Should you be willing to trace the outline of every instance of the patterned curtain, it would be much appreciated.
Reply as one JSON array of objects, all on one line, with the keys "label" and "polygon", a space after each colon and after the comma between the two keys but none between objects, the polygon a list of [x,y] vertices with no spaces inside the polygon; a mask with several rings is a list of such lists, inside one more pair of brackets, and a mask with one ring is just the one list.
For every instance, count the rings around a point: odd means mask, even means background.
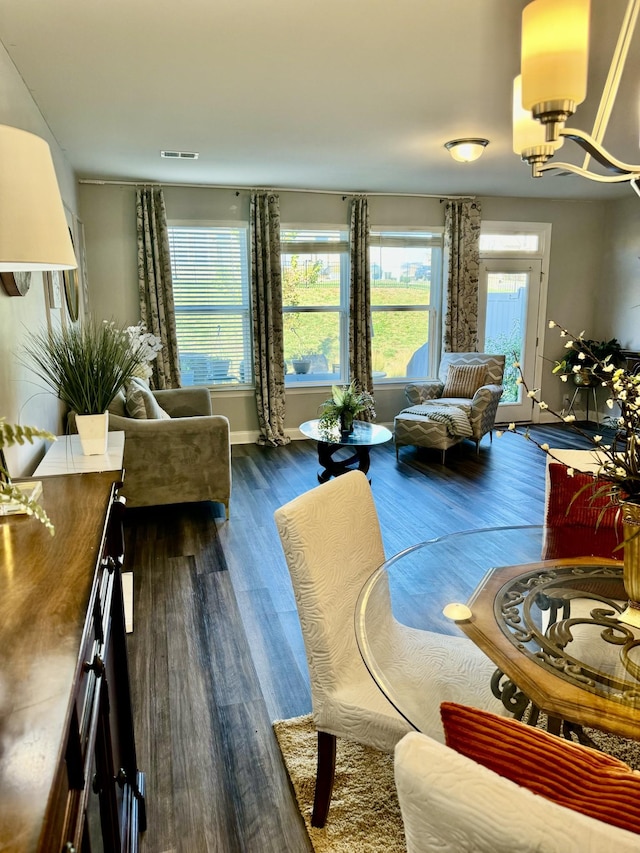
[{"label": "patterned curtain", "polygon": [[[357,197],[352,200],[350,226],[350,295],[349,318],[349,354],[350,378],[356,381],[360,387],[372,393],[373,388],[372,373],[371,332],[370,269],[369,250],[369,224],[368,201],[366,197]],[[362,414],[361,419],[368,419],[368,415]]]},{"label": "patterned curtain", "polygon": [[291,439],[284,432],[285,398],[285,374],[283,333],[279,195],[253,192],[251,196],[250,209],[252,300],[254,347],[254,368],[258,420],[261,431],[257,443],[261,445],[278,446],[288,444]]},{"label": "patterned curtain", "polygon": [[468,352],[477,351],[478,336],[479,243],[481,223],[481,208],[479,202],[454,200],[446,203],[444,241],[445,273],[446,286],[443,331],[443,352]]},{"label": "patterned curtain", "polygon": [[165,202],[162,188],[136,190],[136,203],[138,258],[138,282],[141,319],[147,330],[162,340],[163,346],[152,364],[153,373],[150,384],[157,389],[175,388],[180,386],[180,375],[171,269]]}]

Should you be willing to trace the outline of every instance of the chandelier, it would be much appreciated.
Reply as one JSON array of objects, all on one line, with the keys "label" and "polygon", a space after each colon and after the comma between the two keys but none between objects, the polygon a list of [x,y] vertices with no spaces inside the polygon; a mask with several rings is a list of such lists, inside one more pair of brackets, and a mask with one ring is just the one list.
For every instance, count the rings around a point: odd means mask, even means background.
[{"label": "chandelier", "polygon": [[[522,17],[521,73],[514,81],[513,120],[513,145],[515,153],[532,166],[532,177],[541,177],[545,171],[556,170],[573,173],[600,183],[629,183],[640,196],[640,165],[627,164],[614,157],[603,147],[602,142],[615,100],[640,8],[640,0],[629,0],[602,95],[592,134],[566,127],[565,123],[585,99],[587,88],[590,0],[534,0],[524,8]],[[583,166],[551,160],[566,139],[576,143],[586,154]],[[593,173],[588,167],[592,158],[607,170],[608,174]]]}]

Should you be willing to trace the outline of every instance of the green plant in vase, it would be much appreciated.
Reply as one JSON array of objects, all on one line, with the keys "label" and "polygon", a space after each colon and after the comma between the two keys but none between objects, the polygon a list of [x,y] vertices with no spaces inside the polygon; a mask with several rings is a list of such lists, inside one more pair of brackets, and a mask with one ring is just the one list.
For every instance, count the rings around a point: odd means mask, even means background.
[{"label": "green plant in vase", "polygon": [[16,484],[12,482],[6,465],[3,449],[16,444],[23,445],[26,441],[32,444],[35,437],[55,441],[55,437],[47,431],[31,426],[23,426],[6,423],[5,418],[0,418],[0,516],[7,511],[14,512],[19,509],[28,515],[32,515],[48,529],[53,536],[55,529],[47,514],[37,501],[20,483]]},{"label": "green plant in vase", "polygon": [[[82,440],[85,453],[104,453],[106,449],[108,422],[108,408],[117,394],[132,377],[139,374],[146,360],[144,349],[135,345],[127,331],[111,322],[101,322],[91,319],[81,325],[37,333],[24,347],[24,362],[76,415],[76,424]],[[83,436],[85,428],[98,429],[93,438]],[[81,419],[91,415],[91,421]]]},{"label": "green plant in vase", "polygon": [[353,424],[359,415],[365,414],[369,418],[373,419],[376,415],[374,398],[367,390],[360,388],[356,382],[352,381],[348,386],[332,386],[332,396],[321,404],[319,424],[320,429],[330,432],[339,431],[343,437],[353,432]]},{"label": "green plant in vase", "polygon": [[580,385],[598,385],[608,377],[603,371],[603,366],[612,365],[614,369],[618,367],[625,361],[621,345],[616,338],[606,341],[599,341],[578,336],[570,341],[563,359],[556,362],[553,371],[566,381],[568,376],[572,377],[575,384]]}]

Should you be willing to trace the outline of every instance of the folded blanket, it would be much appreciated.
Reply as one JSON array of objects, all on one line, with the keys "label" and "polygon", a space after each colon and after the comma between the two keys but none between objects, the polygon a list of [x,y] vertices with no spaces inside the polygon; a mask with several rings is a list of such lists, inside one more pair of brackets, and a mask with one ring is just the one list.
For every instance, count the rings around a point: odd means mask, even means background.
[{"label": "folded blanket", "polygon": [[472,430],[468,416],[469,413],[462,408],[458,406],[443,404],[426,403],[403,410],[402,414],[409,414],[418,415],[428,420],[438,422],[445,424],[448,434],[454,437],[472,437]]}]

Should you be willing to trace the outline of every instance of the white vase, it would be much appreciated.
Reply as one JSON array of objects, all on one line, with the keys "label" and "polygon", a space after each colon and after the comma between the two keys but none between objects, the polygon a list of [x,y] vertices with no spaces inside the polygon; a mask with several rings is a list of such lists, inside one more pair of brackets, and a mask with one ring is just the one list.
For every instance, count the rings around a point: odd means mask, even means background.
[{"label": "white vase", "polygon": [[107,452],[108,440],[108,418],[109,412],[102,413],[104,414],[82,415],[76,415],[76,425],[84,455],[102,455]]}]

